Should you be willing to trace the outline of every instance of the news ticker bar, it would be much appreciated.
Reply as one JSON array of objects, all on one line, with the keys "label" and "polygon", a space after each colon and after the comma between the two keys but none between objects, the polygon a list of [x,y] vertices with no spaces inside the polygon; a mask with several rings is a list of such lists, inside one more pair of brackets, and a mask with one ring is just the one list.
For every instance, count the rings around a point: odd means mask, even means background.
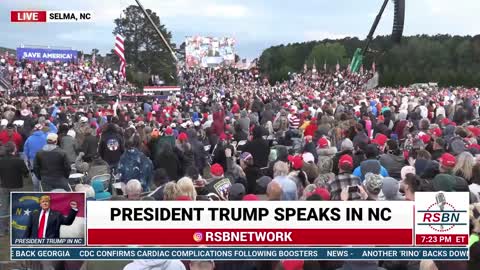
[{"label": "news ticker bar", "polygon": [[244,248],[240,247],[192,247],[162,248],[136,248],[132,247],[106,248],[25,248],[11,247],[11,260],[130,260],[144,259],[185,260],[286,260],[290,259],[305,260],[424,260],[428,259],[441,260],[469,260],[469,249],[464,247],[454,248],[392,248],[350,247],[346,248],[330,247],[317,248],[281,247]]}]

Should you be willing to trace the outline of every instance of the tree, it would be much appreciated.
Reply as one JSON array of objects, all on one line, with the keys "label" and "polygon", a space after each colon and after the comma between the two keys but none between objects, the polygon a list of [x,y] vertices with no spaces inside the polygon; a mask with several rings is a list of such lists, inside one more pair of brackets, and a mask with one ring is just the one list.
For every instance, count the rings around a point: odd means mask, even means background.
[{"label": "tree", "polygon": [[335,67],[337,62],[343,67],[347,66],[349,62],[346,52],[345,47],[339,43],[328,43],[324,44],[320,44],[314,47],[311,52],[307,60],[307,65],[311,67],[315,61],[317,68],[321,65],[326,62],[330,68]]},{"label": "tree", "polygon": [[[147,82],[140,82],[138,78],[148,78],[149,73],[159,75],[167,84],[176,83],[176,64],[167,47],[158,35],[153,27],[138,6],[132,5],[123,10],[123,16],[114,20],[116,26],[113,32],[114,35],[119,34],[123,35],[125,38],[124,46],[125,50],[125,57],[128,65],[126,70],[131,69],[131,72],[127,72],[127,79],[136,81],[136,83],[145,85]],[[165,38],[172,49],[176,47],[171,41],[172,35],[167,30],[165,26],[161,24],[160,19],[157,14],[148,9],[146,11]],[[139,74],[141,73],[147,74],[147,76],[134,76],[131,74]]]},{"label": "tree", "polygon": [[[476,60],[480,59],[480,35],[474,36],[463,36],[437,35],[433,36],[423,35],[403,37],[401,45],[392,42],[389,36],[377,36],[370,45],[371,52],[366,53],[363,63],[365,68],[369,69],[374,61],[380,74],[380,85],[387,86],[403,86],[420,82],[437,82],[442,86],[448,86],[461,85],[469,87],[474,86],[480,86],[480,63]],[[363,48],[366,42],[355,38],[346,38],[338,40],[328,40],[273,46],[263,51],[259,59],[259,67],[262,73],[266,74],[272,83],[285,78],[288,72],[301,72],[306,62],[310,68],[315,60],[318,70],[327,61],[327,67],[332,70],[338,61],[344,69],[350,61],[356,48]]]}]

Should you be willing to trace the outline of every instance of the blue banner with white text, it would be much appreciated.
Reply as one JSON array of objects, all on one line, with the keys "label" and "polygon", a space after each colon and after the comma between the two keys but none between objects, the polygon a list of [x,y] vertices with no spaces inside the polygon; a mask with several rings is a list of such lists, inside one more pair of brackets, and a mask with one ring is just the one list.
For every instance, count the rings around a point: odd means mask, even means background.
[{"label": "blue banner with white text", "polygon": [[54,62],[58,61],[63,62],[77,62],[78,55],[78,51],[74,50],[54,49],[32,48],[17,48],[16,53],[17,51],[17,59],[20,60],[25,59],[33,61],[38,61],[45,62],[50,61]]}]

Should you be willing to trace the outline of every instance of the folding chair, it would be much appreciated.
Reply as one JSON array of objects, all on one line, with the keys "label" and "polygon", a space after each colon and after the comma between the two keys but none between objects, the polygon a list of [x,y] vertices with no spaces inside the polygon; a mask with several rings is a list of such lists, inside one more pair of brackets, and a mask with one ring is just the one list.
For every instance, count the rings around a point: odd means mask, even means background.
[{"label": "folding chair", "polygon": [[98,175],[91,178],[91,182],[96,181],[94,180],[99,180],[103,182],[104,190],[104,191],[108,191],[110,182],[111,176],[110,174],[105,174],[101,175]]},{"label": "folding chair", "polygon": [[85,175],[81,173],[72,173],[74,174],[70,174],[69,179],[68,178],[70,188],[74,190],[76,185],[79,184],[83,184]]}]

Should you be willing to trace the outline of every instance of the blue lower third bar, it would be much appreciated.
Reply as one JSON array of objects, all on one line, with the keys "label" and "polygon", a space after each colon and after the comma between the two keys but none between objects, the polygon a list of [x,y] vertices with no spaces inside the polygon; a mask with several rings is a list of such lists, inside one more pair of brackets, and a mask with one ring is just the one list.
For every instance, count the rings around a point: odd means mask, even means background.
[{"label": "blue lower third bar", "polygon": [[424,247],[420,248],[414,247],[395,248],[355,247],[335,248],[323,247],[261,247],[255,248],[237,247],[168,247],[164,248],[154,247],[94,247],[61,248],[57,247],[44,248],[28,247],[11,247],[11,260],[120,260],[153,259],[204,260],[284,260],[288,259],[309,260],[422,260],[426,259],[439,260],[469,260],[469,251],[467,247],[436,248]]}]

